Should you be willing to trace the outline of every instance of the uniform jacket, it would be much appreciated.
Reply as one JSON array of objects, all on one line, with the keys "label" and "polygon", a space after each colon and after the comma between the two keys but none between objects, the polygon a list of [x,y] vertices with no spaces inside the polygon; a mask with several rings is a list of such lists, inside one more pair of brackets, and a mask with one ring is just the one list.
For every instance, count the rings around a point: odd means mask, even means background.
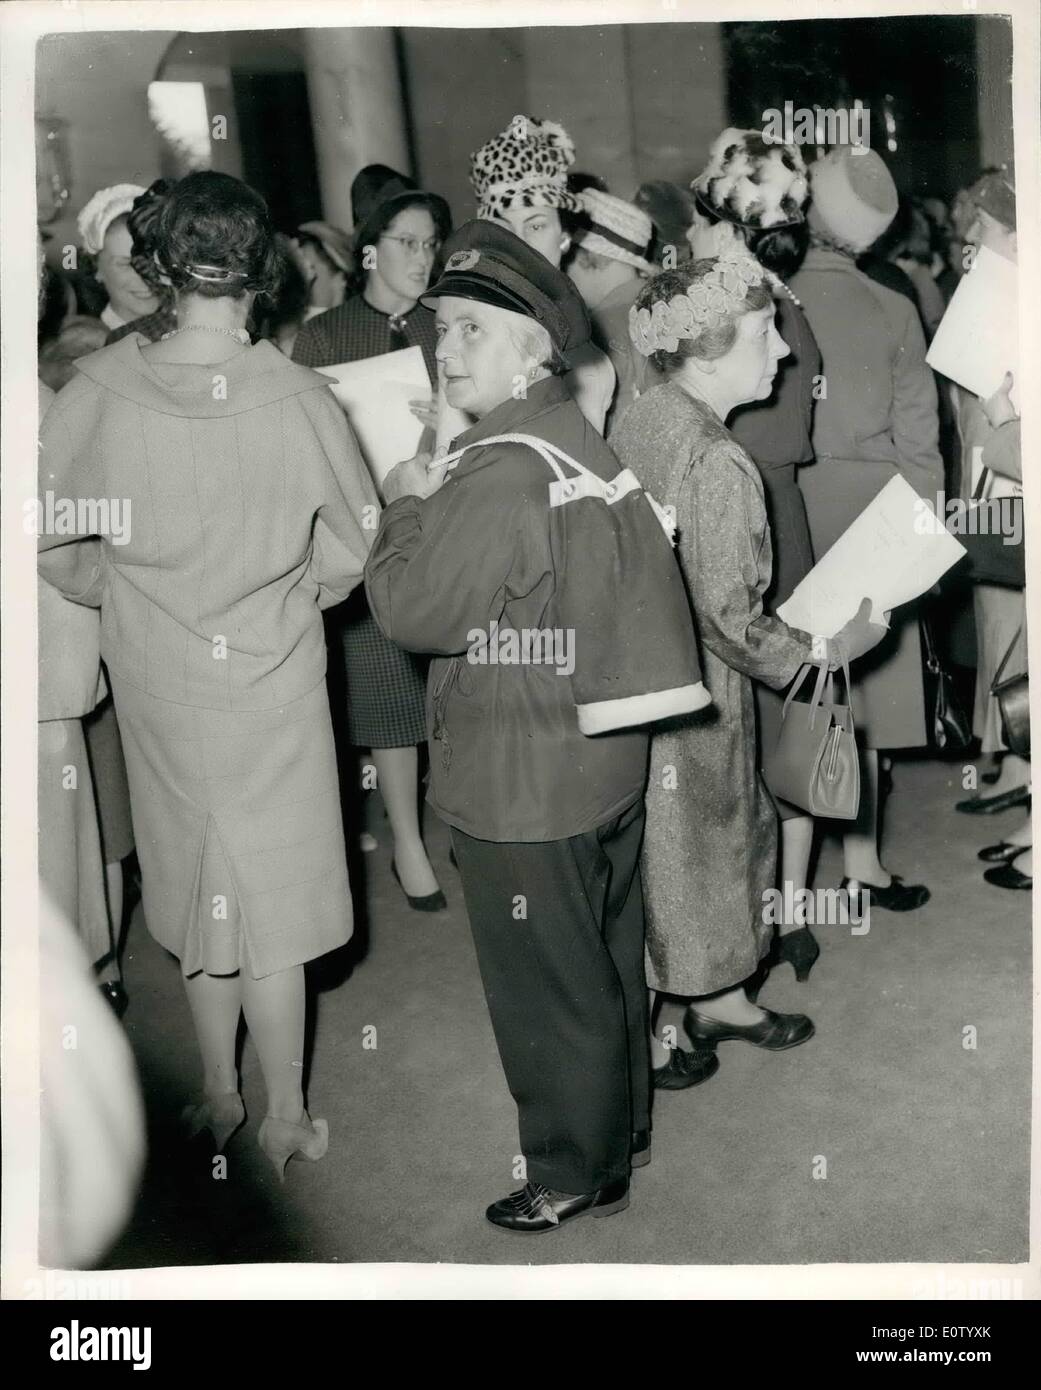
[{"label": "uniform jacket", "polygon": [[[297,699],[321,681],[325,670],[324,633],[317,609],[341,602],[360,581],[379,505],[360,453],[326,379],[293,364],[266,341],[215,365],[151,363],[141,354],[142,339],[134,335],[79,360],[77,376],[57,395],[44,420],[41,435],[40,490],[64,499],[119,501],[127,524],[125,545],[103,537],[101,572],[94,593],[66,593],[102,607],[101,653],[113,676],[163,700],[215,709],[266,709]],[[62,587],[69,535],[43,535],[40,573]]]},{"label": "uniform jacket", "polygon": [[[431,804],[448,823],[475,837],[495,841],[546,841],[583,833],[621,813],[644,793],[648,737],[637,725],[697,708],[709,702],[700,678],[692,620],[678,567],[664,532],[639,488],[612,507],[592,496],[550,506],[551,470],[531,447],[512,443],[469,449],[433,497],[399,499],[386,508],[365,574],[371,608],[385,634],[408,649],[436,654],[429,676],[427,709],[431,754]],[[618,475],[619,463],[556,378],[533,385],[526,399],[506,401],[455,441],[455,448],[506,433],[531,434],[557,446],[604,480]],[[553,634],[554,660],[516,660],[527,632]],[[519,634],[520,645],[510,648],[510,633]]]}]

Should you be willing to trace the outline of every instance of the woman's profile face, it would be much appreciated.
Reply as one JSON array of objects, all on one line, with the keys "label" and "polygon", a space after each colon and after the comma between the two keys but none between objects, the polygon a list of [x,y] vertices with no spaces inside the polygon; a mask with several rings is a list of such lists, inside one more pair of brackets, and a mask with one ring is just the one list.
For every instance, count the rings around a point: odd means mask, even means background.
[{"label": "woman's profile face", "polygon": [[416,302],[428,286],[438,247],[438,235],[434,220],[428,209],[419,205],[406,208],[396,215],[378,239],[374,266],[368,274],[382,284],[384,288],[400,298]]},{"label": "woman's profile face", "polygon": [[105,286],[113,311],[126,323],[157,310],[159,301],[152,289],[142,280],[131,264],[132,238],[124,218],[118,218],[107,228],[102,248],[97,257],[97,279]]},{"label": "woman's profile face", "polygon": [[725,221],[711,222],[695,207],[693,213],[693,220],[686,234],[693,260],[710,259],[718,257],[735,239],[735,229]]},{"label": "woman's profile face", "polygon": [[515,233],[549,260],[554,266],[559,267],[565,252],[570,245],[570,238],[564,233],[559,213],[556,209],[515,207],[504,210],[500,215]]},{"label": "woman's profile face", "polygon": [[779,361],[791,351],[776,329],[774,305],[748,312],[740,316],[737,322],[737,335],[734,345],[724,357],[712,362],[718,378],[727,384],[729,394],[737,404],[766,399],[771,395]]},{"label": "woman's profile face", "polygon": [[979,207],[966,235],[966,244],[976,247],[984,246],[1013,263],[1017,261],[1017,233],[1008,228],[984,209]]},{"label": "woman's profile face", "polygon": [[519,387],[528,379],[532,364],[523,354],[510,330],[523,317],[495,306],[451,296],[438,299],[437,320],[438,344],[436,354],[449,405],[481,418],[501,403],[516,396]]}]

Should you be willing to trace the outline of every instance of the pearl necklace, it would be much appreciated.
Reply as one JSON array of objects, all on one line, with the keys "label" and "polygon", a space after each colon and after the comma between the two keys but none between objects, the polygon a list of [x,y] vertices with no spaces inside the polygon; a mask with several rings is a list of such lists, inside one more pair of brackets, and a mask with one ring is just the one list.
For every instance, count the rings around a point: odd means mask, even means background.
[{"label": "pearl necklace", "polygon": [[160,341],[165,341],[181,333],[188,331],[204,331],[231,337],[244,346],[250,343],[249,333],[244,329],[234,329],[198,324],[188,324],[170,331],[162,335]]}]

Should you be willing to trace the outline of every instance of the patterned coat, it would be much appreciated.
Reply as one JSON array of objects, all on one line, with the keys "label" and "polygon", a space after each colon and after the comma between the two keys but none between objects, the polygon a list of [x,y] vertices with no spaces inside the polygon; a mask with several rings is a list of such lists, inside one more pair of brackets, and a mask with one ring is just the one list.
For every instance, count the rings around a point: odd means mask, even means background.
[{"label": "patterned coat", "polygon": [[673,721],[653,734],[646,801],[647,819],[642,863],[647,919],[647,974],[650,987],[687,998],[732,988],[750,975],[768,948],[772,927],[764,925],[763,892],[773,886],[776,855],[776,817],[758,769],[753,679],[781,689],[811,655],[811,638],[763,612],[763,597],[771,581],[772,553],[761,479],[755,465],[708,407],[672,383],[651,387],[632,404],[611,436],[611,447],[662,505],[675,507],[678,527],[677,550],[701,641],[705,683],[714,704],[707,712]]}]

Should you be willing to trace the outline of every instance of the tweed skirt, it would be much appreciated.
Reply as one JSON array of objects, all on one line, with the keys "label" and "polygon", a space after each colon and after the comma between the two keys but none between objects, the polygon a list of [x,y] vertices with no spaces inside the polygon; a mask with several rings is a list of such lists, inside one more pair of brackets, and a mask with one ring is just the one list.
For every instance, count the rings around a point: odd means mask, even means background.
[{"label": "tweed skirt", "polygon": [[338,623],[345,667],[347,694],[347,728],[350,741],[355,747],[384,749],[414,746],[425,742],[427,735],[425,709],[428,659],[406,651],[385,636],[370,612],[363,591],[346,604]]},{"label": "tweed skirt", "polygon": [[302,697],[283,706],[257,711],[212,710],[156,699],[112,675],[111,681],[125,751],[147,926],[157,941],[180,959],[182,973],[232,974],[242,966],[256,979],[296,966],[345,944],[352,934],[352,918],[331,720],[324,680]]},{"label": "tweed skirt", "polygon": [[97,811],[83,728],[79,718],[43,721],[38,724],[38,874],[54,908],[76,929],[91,965],[116,978],[118,972],[103,969],[114,962]]},{"label": "tweed skirt", "polygon": [[129,787],[121,738],[113,701],[110,696],[105,698],[91,714],[84,717],[83,723],[95,791],[103,856],[106,864],[115,864],[127,857],[134,849]]}]

